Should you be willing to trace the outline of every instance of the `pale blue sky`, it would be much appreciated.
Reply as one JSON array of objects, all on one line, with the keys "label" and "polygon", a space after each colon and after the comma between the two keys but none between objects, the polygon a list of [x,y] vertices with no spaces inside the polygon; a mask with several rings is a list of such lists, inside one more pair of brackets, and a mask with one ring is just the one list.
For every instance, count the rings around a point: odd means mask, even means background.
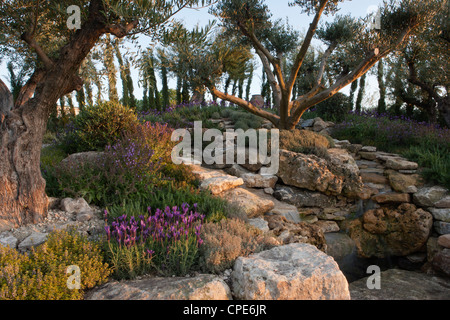
[{"label": "pale blue sky", "polygon": [[[284,19],[288,18],[290,24],[297,30],[304,34],[306,31],[313,17],[301,13],[300,7],[289,7],[288,4],[291,0],[266,0],[266,3],[273,15],[273,19],[283,18]],[[363,17],[369,12],[373,11],[377,6],[382,4],[382,0],[347,0],[340,4],[340,9],[339,14],[350,14],[355,17]],[[197,24],[205,25],[214,17],[208,13],[208,8],[203,8],[198,10],[188,9],[183,10],[175,16],[175,19],[182,20],[187,28],[191,28]],[[378,89],[373,77],[369,77],[368,85],[366,91],[366,103],[370,105],[370,100],[377,98],[378,93]],[[253,81],[252,94],[258,94],[260,90],[261,69],[255,72],[255,78]],[[139,76],[137,72],[133,70],[132,74],[135,86],[135,94],[138,99],[142,99],[142,88],[138,86]],[[7,81],[6,60],[0,66],[0,76],[8,86],[9,84]],[[140,44],[143,48],[150,43],[150,39],[144,37],[140,37]],[[332,20],[334,16],[322,17],[322,22]],[[169,86],[174,87],[174,81],[170,81]],[[344,88],[343,92],[348,92],[348,88]],[[121,90],[120,84],[117,89]],[[103,97],[107,97],[106,92]]]}]

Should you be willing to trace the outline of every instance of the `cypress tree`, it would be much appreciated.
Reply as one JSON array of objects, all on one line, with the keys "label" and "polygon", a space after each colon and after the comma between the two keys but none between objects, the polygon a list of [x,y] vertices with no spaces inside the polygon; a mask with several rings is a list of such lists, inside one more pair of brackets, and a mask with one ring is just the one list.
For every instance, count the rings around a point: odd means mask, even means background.
[{"label": "cypress tree", "polygon": [[357,112],[361,112],[361,110],[362,106],[361,106],[364,94],[365,88],[365,84],[366,74],[365,74],[360,78],[359,83],[359,90],[356,102],[356,110]]}]

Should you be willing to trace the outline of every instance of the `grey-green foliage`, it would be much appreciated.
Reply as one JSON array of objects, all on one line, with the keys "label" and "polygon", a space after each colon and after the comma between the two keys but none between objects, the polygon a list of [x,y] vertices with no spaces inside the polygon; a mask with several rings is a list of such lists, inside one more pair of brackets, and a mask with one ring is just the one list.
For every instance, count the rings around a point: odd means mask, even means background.
[{"label": "grey-green foliage", "polygon": [[263,119],[262,118],[245,111],[231,111],[229,115],[229,116],[234,123],[235,129],[241,129],[245,130],[252,129],[259,129],[263,123]]}]

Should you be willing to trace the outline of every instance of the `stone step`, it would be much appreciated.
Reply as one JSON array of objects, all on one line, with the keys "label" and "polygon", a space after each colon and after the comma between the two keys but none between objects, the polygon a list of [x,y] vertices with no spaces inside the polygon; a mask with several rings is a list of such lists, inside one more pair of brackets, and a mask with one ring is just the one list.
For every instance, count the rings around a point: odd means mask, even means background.
[{"label": "stone step", "polygon": [[382,168],[362,168],[364,169],[360,169],[360,173],[371,173],[383,175],[385,170]]},{"label": "stone step", "polygon": [[218,196],[226,200],[230,203],[234,205],[239,206],[242,210],[247,216],[249,218],[261,217],[266,213],[274,209],[274,202],[270,200],[269,195],[265,194],[263,190],[257,190],[242,188],[235,188],[221,193]]},{"label": "stone step", "polygon": [[239,178],[229,175],[224,175],[222,176],[212,177],[201,182],[200,187],[201,190],[209,190],[214,195],[216,195],[231,189],[233,189],[243,185],[244,183],[243,179]]},{"label": "stone step", "polygon": [[384,185],[388,185],[389,183],[388,179],[383,175],[382,174],[374,173],[361,172],[361,177],[364,183],[371,183]]},{"label": "stone step", "polygon": [[383,168],[379,163],[375,161],[365,160],[356,160],[356,162],[357,166],[361,169],[372,168]]}]

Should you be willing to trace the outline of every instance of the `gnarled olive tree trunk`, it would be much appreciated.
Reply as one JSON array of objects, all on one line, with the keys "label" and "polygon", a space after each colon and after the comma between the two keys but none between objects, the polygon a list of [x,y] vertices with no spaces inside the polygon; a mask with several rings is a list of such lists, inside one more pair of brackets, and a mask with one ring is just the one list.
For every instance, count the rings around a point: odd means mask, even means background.
[{"label": "gnarled olive tree trunk", "polygon": [[44,69],[37,69],[22,89],[11,111],[2,113],[0,119],[0,228],[24,225],[30,223],[37,223],[46,217],[48,208],[48,201],[45,191],[45,181],[42,177],[40,169],[40,156],[42,144],[42,140],[52,108],[57,102],[60,97],[82,87],[83,81],[78,77],[77,72],[82,62],[104,31],[98,23],[93,21],[84,28],[78,31],[70,43],[62,48],[58,60],[50,60],[40,49],[33,39],[24,34],[21,38],[35,49],[44,65]]},{"label": "gnarled olive tree trunk", "polygon": [[39,99],[33,99],[25,105],[6,114],[1,122],[0,133],[0,218],[0,225],[15,226],[30,223],[37,223],[44,217],[47,210],[47,197],[45,193],[45,180],[41,177],[40,166],[40,154],[43,135],[45,131],[47,119],[39,111],[44,105],[38,106]]}]

